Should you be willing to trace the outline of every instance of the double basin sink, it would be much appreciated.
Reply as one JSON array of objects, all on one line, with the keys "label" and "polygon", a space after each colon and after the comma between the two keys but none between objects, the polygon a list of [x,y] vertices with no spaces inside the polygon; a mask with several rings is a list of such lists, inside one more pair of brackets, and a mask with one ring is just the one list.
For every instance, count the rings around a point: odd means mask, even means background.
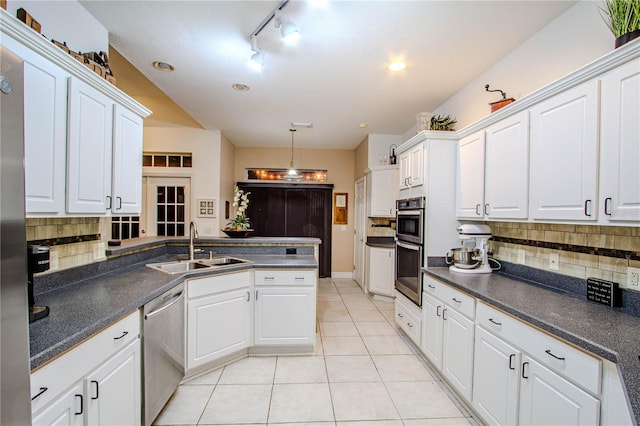
[{"label": "double basin sink", "polygon": [[170,274],[178,274],[197,270],[212,269],[218,269],[227,266],[244,263],[248,263],[250,261],[226,256],[228,257],[219,257],[207,259],[200,259],[164,262],[148,264],[145,266]]}]

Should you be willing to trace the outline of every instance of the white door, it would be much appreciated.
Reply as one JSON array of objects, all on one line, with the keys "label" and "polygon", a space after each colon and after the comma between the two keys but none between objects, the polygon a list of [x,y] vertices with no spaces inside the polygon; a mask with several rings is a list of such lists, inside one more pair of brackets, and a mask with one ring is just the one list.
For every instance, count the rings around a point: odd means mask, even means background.
[{"label": "white door", "polygon": [[143,121],[141,117],[116,103],[114,110],[113,161],[113,180],[112,189],[113,203],[112,214],[140,214],[142,207],[142,196],[141,192],[142,182],[142,155],[143,133]]},{"label": "white door", "polygon": [[143,192],[147,194],[142,199],[147,201],[143,207],[144,215],[141,219],[141,236],[183,236],[187,235],[191,218],[190,178],[147,177],[144,181]]},{"label": "white door", "polygon": [[619,220],[640,221],[640,73],[640,60],[634,60],[605,75],[602,80],[601,135],[601,181],[600,207],[606,222]]},{"label": "white door", "polygon": [[[248,287],[246,288],[204,297],[189,301],[187,306],[187,369],[191,369],[250,346],[251,328],[250,301],[251,295]],[[216,324],[225,326],[216,327]]]},{"label": "white door", "polygon": [[598,125],[598,80],[593,80],[575,87],[540,103],[531,108],[531,118],[530,142],[531,150],[531,190],[530,194],[531,214],[533,219],[544,219],[594,221],[597,217]]},{"label": "white door", "polygon": [[442,314],[443,324],[442,373],[448,378],[450,382],[460,393],[467,401],[471,401],[472,391],[473,367],[474,333],[474,323],[450,307],[445,306]]},{"label": "white door", "polygon": [[256,289],[255,304],[255,345],[289,344],[294,345],[309,345],[315,343],[315,289],[311,287],[260,287]]},{"label": "white door", "polygon": [[72,77],[69,81],[68,120],[67,173],[67,213],[87,213],[104,214],[109,212],[113,205],[111,197],[113,110],[114,103],[111,99],[84,82]]},{"label": "white door", "polygon": [[502,340],[480,327],[476,327],[475,339],[473,393],[472,404],[474,408],[484,419],[487,423],[491,424],[508,426],[517,424],[518,414],[518,395],[519,389],[521,352],[511,346]]},{"label": "white door", "polygon": [[366,213],[366,177],[362,177],[355,182],[355,216],[354,239],[354,279],[364,290],[365,271],[365,264],[364,260],[365,252],[365,235]]},{"label": "white door", "polygon": [[529,156],[529,128],[528,111],[523,111],[489,127],[486,132],[485,190],[485,205],[484,209],[488,219],[526,219],[528,215]]},{"label": "white door", "polygon": [[85,381],[87,413],[87,423],[93,425],[120,425],[124,426],[140,424],[141,414],[141,389],[140,378],[141,374],[140,361],[140,339],[136,340],[88,376]]},{"label": "white door", "polygon": [[480,131],[466,137],[459,141],[457,164],[457,187],[456,214],[458,218],[475,219],[482,219],[484,216],[484,184],[485,162],[485,135],[484,131]]},{"label": "white door", "polygon": [[85,410],[85,399],[83,391],[83,382],[78,382],[71,388],[61,396],[49,404],[33,418],[32,425],[37,426],[78,426],[84,424]]},{"label": "white door", "polygon": [[444,304],[438,300],[423,292],[423,304],[422,309],[423,313],[422,330],[421,348],[423,352],[438,369],[442,369],[442,352],[443,332],[442,315]]}]

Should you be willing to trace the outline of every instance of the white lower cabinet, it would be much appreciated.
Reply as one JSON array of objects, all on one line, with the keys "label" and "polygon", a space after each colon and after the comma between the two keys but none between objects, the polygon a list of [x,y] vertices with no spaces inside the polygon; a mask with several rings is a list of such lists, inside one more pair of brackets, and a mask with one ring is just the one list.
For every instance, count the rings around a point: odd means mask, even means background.
[{"label": "white lower cabinet", "polygon": [[316,297],[316,272],[311,270],[256,270],[255,275],[255,335],[254,342],[255,346],[270,345],[315,345]]},{"label": "white lower cabinet", "polygon": [[420,345],[421,343],[422,318],[420,308],[400,293],[397,293],[395,303],[395,321],[398,325],[405,333],[416,345]]},{"label": "white lower cabinet", "polygon": [[538,331],[499,311],[480,303],[478,307],[475,345],[473,407],[487,423],[501,425],[598,425],[600,418],[600,400],[593,395],[600,395],[601,365],[599,360],[550,336]]},{"label": "white lower cabinet", "polygon": [[240,350],[245,349],[251,345],[251,338],[252,300],[250,288],[251,276],[249,271],[197,278],[187,280],[187,370],[190,370]]},{"label": "white lower cabinet", "polygon": [[394,288],[394,270],[395,260],[393,248],[386,248],[366,246],[366,277],[365,279],[367,291],[377,294],[390,297],[393,296]]},{"label": "white lower cabinet", "polygon": [[136,311],[58,358],[32,373],[31,378],[32,400],[32,425],[139,425],[141,421],[141,359],[139,315]]}]

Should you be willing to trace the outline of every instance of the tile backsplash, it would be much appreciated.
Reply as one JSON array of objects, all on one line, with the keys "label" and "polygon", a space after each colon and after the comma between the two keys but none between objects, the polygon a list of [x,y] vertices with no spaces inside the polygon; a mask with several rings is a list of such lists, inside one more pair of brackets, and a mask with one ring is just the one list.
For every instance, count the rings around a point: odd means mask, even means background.
[{"label": "tile backsplash", "polygon": [[61,270],[92,263],[105,258],[105,250],[108,218],[88,217],[79,217],[77,218],[27,218],[26,223],[26,232],[28,244],[42,244],[50,247],[50,257],[51,271]]},{"label": "tile backsplash", "polygon": [[[627,227],[583,225],[526,223],[497,222],[486,222],[492,229],[493,237],[490,243],[490,248],[496,259],[516,263],[524,250],[524,265],[579,278],[595,277],[615,282],[626,289],[627,267],[640,267],[640,227]],[[551,263],[552,254],[558,257],[557,269],[552,268]]]},{"label": "tile backsplash", "polygon": [[387,237],[395,237],[395,219],[388,218],[368,217],[367,222],[366,236]]}]

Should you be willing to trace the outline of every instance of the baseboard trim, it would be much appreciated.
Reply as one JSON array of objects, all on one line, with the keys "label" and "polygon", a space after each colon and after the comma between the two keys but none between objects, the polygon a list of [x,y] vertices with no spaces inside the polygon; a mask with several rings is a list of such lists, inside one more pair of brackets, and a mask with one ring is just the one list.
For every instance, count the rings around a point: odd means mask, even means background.
[{"label": "baseboard trim", "polygon": [[333,272],[332,271],[331,278],[338,278],[353,279],[353,272]]}]

